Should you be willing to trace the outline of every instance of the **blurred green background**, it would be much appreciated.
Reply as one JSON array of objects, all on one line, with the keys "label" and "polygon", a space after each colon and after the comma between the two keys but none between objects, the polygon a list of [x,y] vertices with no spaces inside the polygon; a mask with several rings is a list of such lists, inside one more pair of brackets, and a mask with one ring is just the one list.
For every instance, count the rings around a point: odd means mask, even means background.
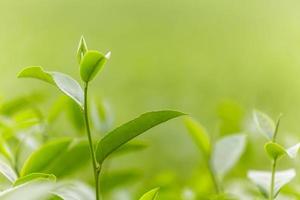
[{"label": "blurred green background", "polygon": [[[80,36],[84,35],[90,49],[97,49],[103,52],[112,51],[112,56],[102,73],[92,84],[92,91],[109,102],[114,112],[116,125],[126,121],[146,111],[164,109],[174,109],[183,111],[195,117],[213,133],[217,133],[222,127],[222,121],[228,117],[225,113],[233,109],[237,112],[229,116],[229,121],[242,114],[247,119],[252,109],[257,108],[266,112],[275,118],[280,112],[284,114],[282,130],[293,133],[289,139],[293,141],[299,137],[300,99],[300,1],[285,1],[255,0],[249,1],[227,0],[106,0],[99,1],[59,0],[40,0],[10,1],[0,0],[0,81],[1,101],[25,94],[42,91],[47,95],[49,104],[59,96],[55,89],[45,84],[40,84],[33,80],[17,80],[16,75],[21,68],[30,65],[40,65],[49,70],[56,70],[73,75],[79,80],[79,70],[75,55]],[[180,120],[176,120],[153,130],[141,138],[151,144],[148,149],[140,153],[123,158],[128,164],[119,159],[115,165],[129,165],[137,168],[141,167],[146,175],[154,176],[166,170],[171,170],[184,180],[189,178],[197,166],[201,165],[201,157],[196,147],[188,136]],[[233,128],[224,131],[240,131],[241,127],[233,122]]]}]

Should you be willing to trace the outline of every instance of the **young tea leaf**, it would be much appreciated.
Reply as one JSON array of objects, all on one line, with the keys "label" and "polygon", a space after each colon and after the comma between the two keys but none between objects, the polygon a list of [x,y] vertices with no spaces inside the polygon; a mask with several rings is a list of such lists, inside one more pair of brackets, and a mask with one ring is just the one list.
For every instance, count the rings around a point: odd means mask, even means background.
[{"label": "young tea leaf", "polygon": [[[267,197],[269,196],[269,192],[271,179],[271,172],[263,171],[257,171],[253,170],[248,172],[248,178],[254,183],[255,183],[264,196]],[[294,169],[288,169],[290,170],[280,171],[276,172],[275,175],[274,194],[278,194],[278,193],[282,187],[288,183],[295,177],[296,173]]]},{"label": "young tea leaf", "polygon": [[104,65],[109,58],[110,54],[110,52],[106,55],[104,55],[101,53],[97,51],[87,51],[82,59],[81,63],[80,64],[80,72],[81,78],[84,82],[88,82],[92,80]]},{"label": "young tea leaf", "polygon": [[289,157],[294,158],[296,158],[297,155],[300,147],[300,143],[297,144],[287,149],[286,151]]},{"label": "young tea leaf", "polygon": [[266,151],[268,155],[272,160],[277,159],[286,154],[286,150],[280,145],[276,143],[272,142],[267,142],[269,143],[266,143],[264,147],[265,147],[265,151]]},{"label": "young tea leaf", "polygon": [[186,117],[184,121],[185,123],[185,125],[189,132],[192,137],[200,149],[206,155],[210,155],[211,150],[211,146],[209,137],[204,127],[191,118]]},{"label": "young tea leaf", "polygon": [[32,153],[26,161],[21,171],[21,176],[25,176],[34,173],[42,173],[53,174],[58,177],[67,175],[80,167],[89,160],[89,154],[88,143],[83,140],[73,140],[69,138],[64,138],[62,139],[58,139],[48,142]]},{"label": "young tea leaf", "polygon": [[87,45],[83,36],[82,35],[78,46],[77,53],[77,59],[79,64],[80,64],[83,57],[88,50]]},{"label": "young tea leaf", "polygon": [[39,180],[44,179],[42,180],[47,180],[55,182],[56,180],[56,179],[55,175],[51,174],[37,173],[31,173],[33,174],[29,174],[25,176],[19,178],[15,181],[13,185],[14,187],[20,185],[33,181]]},{"label": "young tea leaf", "polygon": [[7,164],[1,161],[0,162],[0,173],[6,177],[11,183],[15,182],[16,178],[17,180],[17,175],[13,169]]},{"label": "young tea leaf", "polygon": [[274,132],[276,127],[274,121],[267,115],[266,114],[259,111],[254,111],[253,114],[254,120],[260,133],[264,135],[267,139],[272,140]]},{"label": "young tea leaf", "polygon": [[42,67],[38,66],[31,66],[33,67],[28,67],[24,69],[19,73],[18,78],[35,78],[46,82],[51,84],[55,86],[65,94],[71,98],[78,104],[82,107],[83,107],[84,101],[84,96],[83,91],[80,85],[74,79],[67,75],[59,72],[48,72],[43,70]]},{"label": "young tea leaf", "polygon": [[154,112],[149,112],[144,114],[137,118],[122,125],[109,133],[103,138],[98,142],[96,152],[97,159],[99,163],[102,163],[108,155],[109,155],[123,145],[137,136],[154,127],[162,123],[174,118],[184,115],[183,113],[175,111],[158,111]]},{"label": "young tea leaf", "polygon": [[159,188],[154,188],[156,189],[153,189],[143,195],[139,200],[153,200],[157,199]]},{"label": "young tea leaf", "polygon": [[244,151],[246,144],[246,135],[240,134],[235,134],[233,135],[227,136],[219,140],[216,144],[212,154],[212,164],[215,171],[220,178],[223,178],[226,174],[237,162],[240,158],[242,154]]},{"label": "young tea leaf", "polygon": [[44,180],[40,180],[38,181],[30,182],[26,184],[20,185],[16,187],[11,188],[4,191],[0,192],[0,199],[3,200],[47,200],[50,195],[50,193],[55,187],[56,186],[52,183]]}]

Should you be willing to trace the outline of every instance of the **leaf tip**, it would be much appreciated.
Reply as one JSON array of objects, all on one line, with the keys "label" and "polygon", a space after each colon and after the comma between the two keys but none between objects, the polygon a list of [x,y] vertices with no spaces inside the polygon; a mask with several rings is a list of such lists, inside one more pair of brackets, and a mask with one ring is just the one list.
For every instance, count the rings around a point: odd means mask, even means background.
[{"label": "leaf tip", "polygon": [[111,55],[111,51],[110,51],[106,53],[105,57],[108,61],[110,59]]}]

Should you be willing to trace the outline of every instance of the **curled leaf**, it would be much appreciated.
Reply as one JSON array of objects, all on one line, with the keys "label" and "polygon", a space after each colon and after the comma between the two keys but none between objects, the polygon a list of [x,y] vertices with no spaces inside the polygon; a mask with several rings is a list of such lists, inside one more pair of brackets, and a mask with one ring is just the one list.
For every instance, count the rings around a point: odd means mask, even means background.
[{"label": "curled leaf", "polygon": [[266,143],[264,147],[266,152],[267,152],[268,156],[272,159],[277,159],[281,157],[286,154],[286,150],[280,145],[276,143],[272,142],[267,142],[269,143]]},{"label": "curled leaf", "polygon": [[106,56],[101,53],[97,51],[87,51],[82,59],[81,63],[80,64],[80,72],[81,78],[84,82],[88,82],[92,80],[104,65],[109,58],[110,56],[110,51]]}]

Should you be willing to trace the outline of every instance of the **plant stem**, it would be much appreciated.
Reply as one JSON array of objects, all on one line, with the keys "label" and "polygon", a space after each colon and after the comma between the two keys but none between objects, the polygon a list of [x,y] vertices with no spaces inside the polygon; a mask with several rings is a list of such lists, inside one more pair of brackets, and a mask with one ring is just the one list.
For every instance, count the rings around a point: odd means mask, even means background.
[{"label": "plant stem", "polygon": [[218,195],[221,191],[221,189],[218,182],[217,178],[215,174],[215,172],[211,164],[209,156],[206,156],[206,162],[210,176],[216,192]]},{"label": "plant stem", "polygon": [[274,200],[274,192],[275,178],[276,166],[277,162],[277,158],[276,157],[273,161],[272,166],[272,171],[271,180],[270,189],[270,193],[269,200]]},{"label": "plant stem", "polygon": [[91,133],[89,122],[88,109],[88,83],[85,83],[84,92],[84,117],[86,126],[86,130],[88,138],[90,151],[92,159],[92,162],[94,173],[95,182],[96,200],[100,200],[99,179],[100,171],[101,171],[101,167],[99,166],[98,165],[96,158],[95,152],[94,150],[94,146]]}]

